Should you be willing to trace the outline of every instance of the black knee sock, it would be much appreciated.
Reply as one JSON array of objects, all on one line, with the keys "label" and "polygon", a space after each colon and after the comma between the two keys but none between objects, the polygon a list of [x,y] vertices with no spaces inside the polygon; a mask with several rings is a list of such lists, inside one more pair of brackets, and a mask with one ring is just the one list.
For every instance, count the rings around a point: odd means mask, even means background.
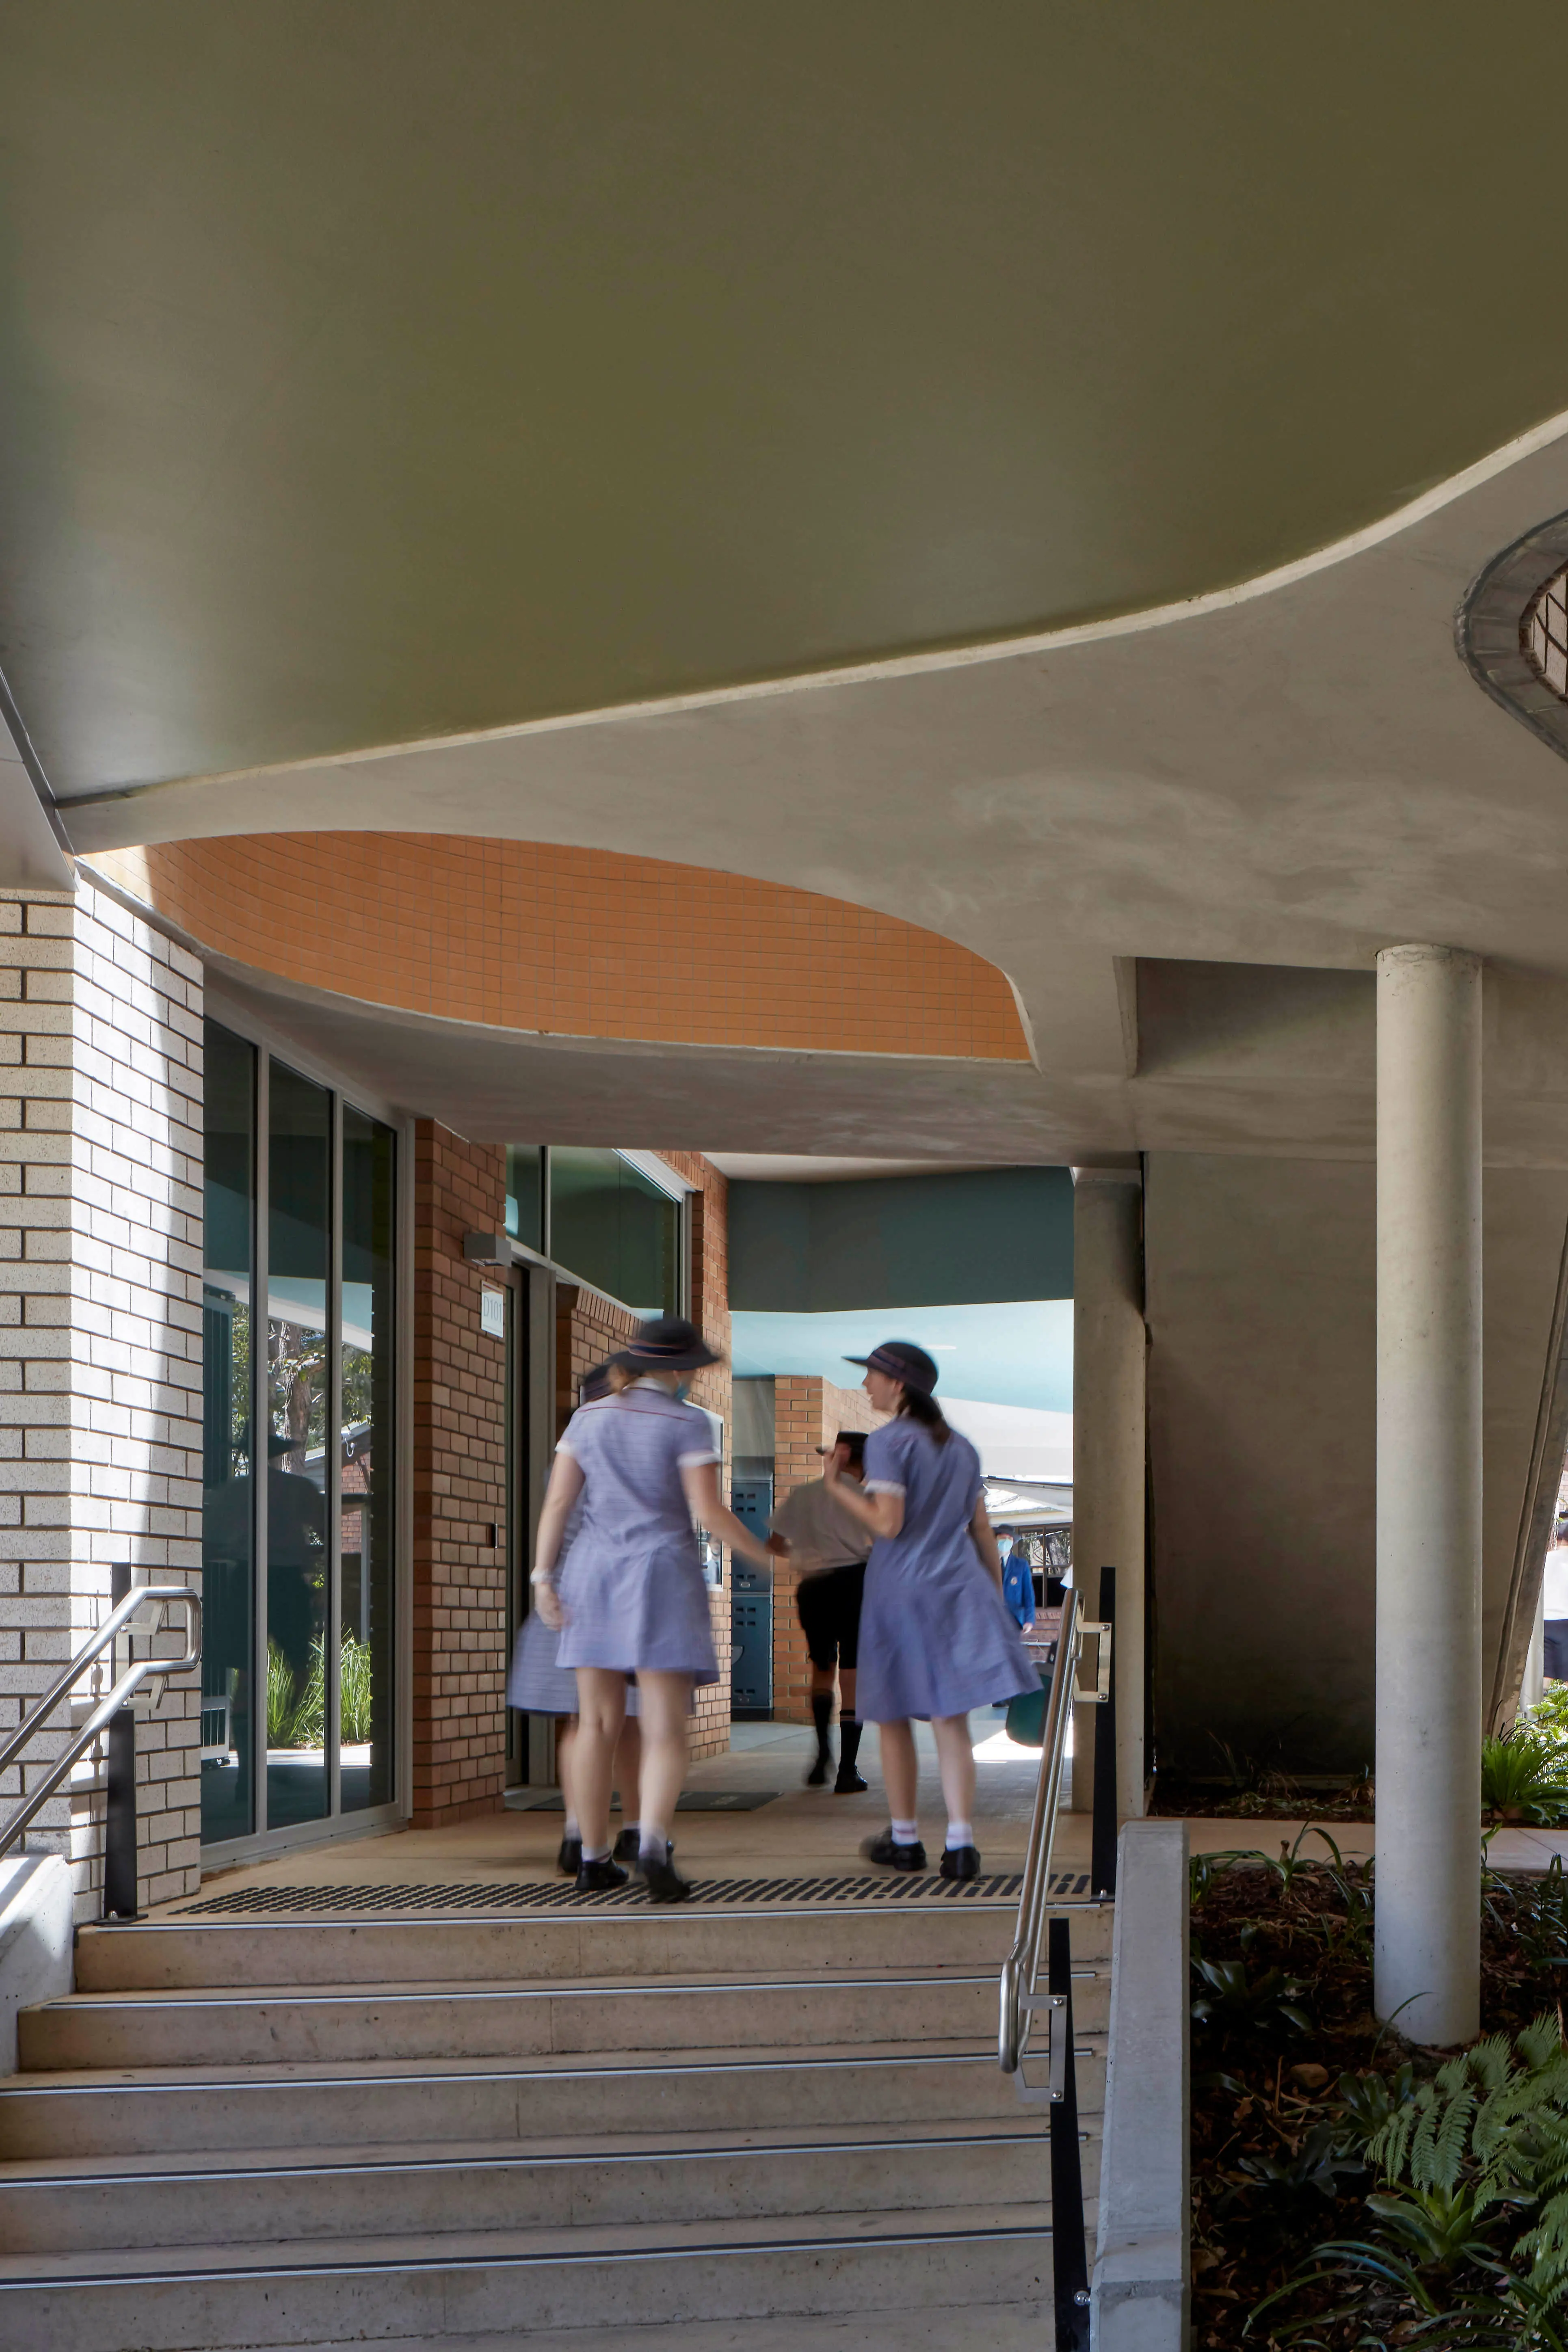
[{"label": "black knee sock", "polygon": [[841,1711],[839,1723],[840,1736],[840,1771],[853,1770],[857,1766],[862,1727],[856,1716]]},{"label": "black knee sock", "polygon": [[833,1695],[813,1693],[811,1702],[813,1720],[816,1730],[819,1759],[829,1759],[831,1752],[828,1733],[833,1708]]}]

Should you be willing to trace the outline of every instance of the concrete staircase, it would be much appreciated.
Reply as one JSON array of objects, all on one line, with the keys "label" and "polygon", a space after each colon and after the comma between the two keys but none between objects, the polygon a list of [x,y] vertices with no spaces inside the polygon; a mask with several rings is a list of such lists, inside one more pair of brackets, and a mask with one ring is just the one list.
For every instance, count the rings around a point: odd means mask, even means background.
[{"label": "concrete staircase", "polygon": [[[996,1971],[1013,1932],[1010,1908],[948,1899],[928,1906],[572,1911],[499,1920],[181,1921],[81,1933],[75,1994],[24,2013],[20,2074],[0,2082],[0,2343],[66,2352],[218,2352],[218,2347],[542,2344],[679,2325],[682,2344],[760,2343],[1038,2344],[1050,2294],[1048,2179],[1042,2111],[1025,2109],[994,2063]],[[1089,1909],[1074,1917],[1075,1998],[1086,2192],[1097,2185],[1110,1916]]]}]

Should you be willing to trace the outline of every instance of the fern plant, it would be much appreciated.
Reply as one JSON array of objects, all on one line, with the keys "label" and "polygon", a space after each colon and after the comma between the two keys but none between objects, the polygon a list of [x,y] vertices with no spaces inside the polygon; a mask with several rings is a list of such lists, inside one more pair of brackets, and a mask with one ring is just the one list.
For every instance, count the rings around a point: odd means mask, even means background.
[{"label": "fern plant", "polygon": [[[1340,2087],[1341,2125],[1364,2142],[1365,2160],[1381,2175],[1381,2187],[1364,2201],[1381,2233],[1376,2239],[1331,2241],[1316,2247],[1313,2263],[1255,2307],[1247,2326],[1332,2263],[1394,2284],[1409,2295],[1434,2326],[1454,2320],[1466,2345],[1564,2347],[1562,2319],[1568,2305],[1568,2055],[1555,2014],[1544,2014],[1510,2042],[1506,2035],[1489,2036],[1445,2063],[1430,2080],[1415,2084],[1407,2065],[1380,2090],[1368,2076],[1342,2078]],[[1435,2288],[1440,2281],[1445,2299],[1458,2293],[1464,2307],[1446,2312]],[[1496,2322],[1503,2328],[1496,2336],[1479,2331]]]}]

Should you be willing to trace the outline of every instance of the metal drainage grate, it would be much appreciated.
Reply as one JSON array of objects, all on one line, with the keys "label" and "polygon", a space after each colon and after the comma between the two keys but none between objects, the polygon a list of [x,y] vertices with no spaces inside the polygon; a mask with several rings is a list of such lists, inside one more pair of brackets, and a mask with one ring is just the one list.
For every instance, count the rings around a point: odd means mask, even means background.
[{"label": "metal drainage grate", "polygon": [[[616,1909],[647,1901],[636,1882],[605,1894],[579,1896],[569,1881],[479,1885],[258,1885],[237,1889],[176,1906],[176,1916],[235,1917],[276,1915],[504,1915],[578,1908]],[[869,1904],[910,1906],[963,1900],[999,1903],[1016,1901],[1022,1885],[1019,1874],[1001,1874],[964,1882],[946,1881],[934,1874],[846,1877],[744,1878],[697,1883],[694,1897],[696,1906],[829,1907]],[[1089,1899],[1089,1883],[1087,1873],[1053,1874],[1048,1893],[1058,1902]]]}]

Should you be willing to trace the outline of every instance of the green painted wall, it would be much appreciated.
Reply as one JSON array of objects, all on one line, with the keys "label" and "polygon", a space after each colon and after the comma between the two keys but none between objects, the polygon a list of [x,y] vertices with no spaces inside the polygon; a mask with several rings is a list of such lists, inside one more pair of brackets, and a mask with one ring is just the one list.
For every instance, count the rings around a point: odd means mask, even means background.
[{"label": "green painted wall", "polygon": [[1069,1171],[1060,1167],[1007,1169],[942,1175],[817,1183],[733,1181],[729,1192],[730,1300],[736,1309],[806,1313],[866,1308],[1069,1298],[1072,1295],[1072,1185]]}]

